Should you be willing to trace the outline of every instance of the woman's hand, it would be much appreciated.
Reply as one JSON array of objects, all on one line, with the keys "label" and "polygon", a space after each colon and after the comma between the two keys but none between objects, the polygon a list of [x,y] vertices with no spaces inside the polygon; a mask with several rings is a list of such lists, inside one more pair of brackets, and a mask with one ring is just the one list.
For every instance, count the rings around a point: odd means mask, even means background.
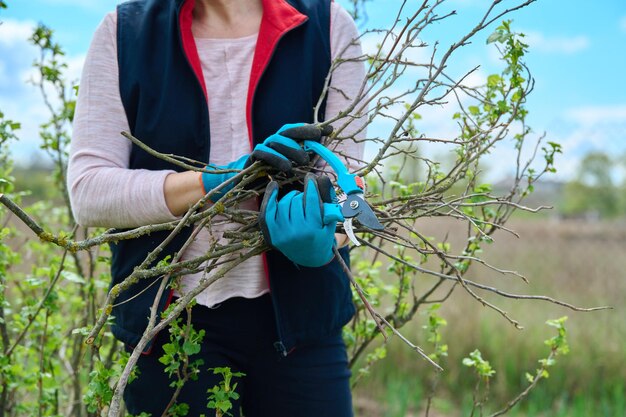
[{"label": "woman's hand", "polygon": [[259,218],[262,232],[267,243],[279,251],[296,264],[309,267],[317,267],[325,265],[332,260],[335,241],[336,223],[344,220],[340,206],[335,202],[334,190],[329,178],[325,176],[318,176],[308,173],[305,178],[304,192],[291,191],[278,201],[278,184],[273,181],[267,186],[262,204]]},{"label": "woman's hand", "polygon": [[[302,166],[309,163],[309,159],[308,155],[304,150],[301,145],[288,136],[281,135],[281,132],[290,129],[299,127],[305,125],[301,123],[295,124],[287,124],[283,126],[274,134],[265,139],[261,144],[256,145],[251,154],[242,156],[237,160],[223,166],[209,165],[205,169],[226,170],[240,170],[244,169],[256,161],[262,161],[275,170],[281,172],[290,173],[293,166]],[[201,182],[206,193],[236,175],[238,172],[218,173],[205,172],[201,174]],[[234,187],[234,182],[223,187],[210,198],[214,202],[220,199],[223,195]]]}]

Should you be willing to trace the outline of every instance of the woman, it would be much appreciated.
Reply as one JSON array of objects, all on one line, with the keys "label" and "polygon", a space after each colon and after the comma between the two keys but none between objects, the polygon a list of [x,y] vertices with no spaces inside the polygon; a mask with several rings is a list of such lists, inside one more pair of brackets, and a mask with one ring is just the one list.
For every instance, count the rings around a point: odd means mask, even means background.
[{"label": "woman", "polygon": [[[116,13],[108,14],[96,32],[85,62],[77,106],[68,175],[73,211],[80,225],[126,228],[174,220],[225,178],[203,174],[199,184],[197,172],[185,171],[145,153],[118,134],[125,129],[158,151],[209,161],[213,165],[239,168],[267,146],[293,160],[270,143],[284,124],[313,122],[313,109],[323,92],[331,60],[343,52],[342,58],[360,57],[356,27],[347,13],[329,0],[141,0],[120,4]],[[207,390],[220,382],[207,368],[226,366],[245,374],[236,387],[241,396],[233,411],[237,416],[241,407],[245,416],[352,416],[345,346],[341,339],[341,328],[353,314],[348,281],[337,259],[315,259],[309,267],[296,264],[277,249],[244,262],[198,296],[191,318],[195,328],[206,332],[199,357],[205,362],[198,380],[186,383],[176,402],[189,405],[189,416],[209,415]],[[124,391],[128,412],[162,415],[174,392],[159,360],[168,335],[160,333],[138,361],[138,376]],[[115,300],[113,334],[130,349],[138,343],[158,287],[142,280]],[[121,281],[168,235],[165,231],[111,245],[113,284]],[[334,72],[321,116],[331,117],[339,113],[356,94],[364,77],[363,65],[355,62],[342,65]],[[183,261],[204,254],[212,239],[219,239],[225,227],[215,224],[210,230],[202,230],[183,255]],[[160,255],[159,260],[179,250],[192,230],[184,230]],[[354,141],[343,141],[344,152],[359,160],[363,151]],[[197,284],[202,274],[183,276],[179,286],[181,293]],[[177,294],[172,291],[160,300],[159,309],[163,310]],[[258,210],[257,202],[249,200],[247,208]]]}]

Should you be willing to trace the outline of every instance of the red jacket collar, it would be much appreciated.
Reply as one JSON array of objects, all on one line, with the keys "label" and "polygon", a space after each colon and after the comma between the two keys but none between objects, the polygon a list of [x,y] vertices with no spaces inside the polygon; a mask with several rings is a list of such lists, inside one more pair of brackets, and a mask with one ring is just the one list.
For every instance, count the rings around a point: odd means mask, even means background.
[{"label": "red jacket collar", "polygon": [[179,21],[180,35],[183,48],[188,61],[194,72],[203,91],[206,98],[208,99],[208,96],[205,82],[202,71],[201,65],[192,31],[193,11],[195,4],[195,0],[184,0],[179,10]]},{"label": "red jacket collar", "polygon": [[256,48],[251,70],[246,107],[247,125],[251,150],[253,145],[252,107],[254,95],[258,84],[266,67],[268,66],[277,44],[284,34],[305,22],[309,18],[297,10],[285,0],[262,0],[263,4],[263,15],[259,31]]},{"label": "red jacket collar", "polygon": [[[285,0],[262,0],[263,14],[258,36],[256,48],[251,70],[246,107],[248,131],[251,149],[253,145],[252,114],[252,106],[254,94],[265,69],[268,65],[278,42],[284,34],[305,22],[308,18]],[[179,25],[183,49],[204,93],[208,101],[208,96],[200,61],[192,31],[193,11],[195,4],[195,0],[183,0],[179,15]]]},{"label": "red jacket collar", "polygon": [[307,16],[301,13],[285,0],[262,0],[263,10],[263,17],[260,30],[260,34],[264,33],[264,25],[271,25],[277,30],[282,33],[286,32],[299,25],[307,20]]}]

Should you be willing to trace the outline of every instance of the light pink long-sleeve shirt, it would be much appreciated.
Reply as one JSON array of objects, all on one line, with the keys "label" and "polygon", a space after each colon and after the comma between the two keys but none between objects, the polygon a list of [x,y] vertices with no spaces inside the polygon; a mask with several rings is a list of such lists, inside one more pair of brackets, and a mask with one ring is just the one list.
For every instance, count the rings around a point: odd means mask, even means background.
[{"label": "light pink long-sleeve shirt", "polygon": [[[68,181],[73,212],[80,225],[125,228],[176,220],[165,203],[164,190],[165,177],[175,171],[166,170],[154,171],[128,168],[132,143],[121,136],[120,131],[130,131],[119,93],[116,36],[116,13],[107,15],[95,33],[84,65],[75,116],[68,171]],[[195,38],[209,99],[211,149],[210,162],[219,165],[228,163],[250,152],[246,119],[246,101],[250,71],[256,43],[257,34],[234,39]],[[257,256],[239,265],[197,297],[197,303],[212,306],[234,296],[252,298],[268,292],[261,257]],[[346,62],[334,70],[326,105],[327,118],[335,116],[348,105],[356,94],[364,77],[364,66],[358,62]],[[333,60],[345,49],[341,58],[352,58],[361,56],[360,44],[352,42],[359,34],[349,14],[336,3],[331,4],[331,51]],[[233,226],[223,221],[201,230],[194,241],[183,254],[182,260],[191,259],[203,255],[215,239],[222,239],[223,230]],[[341,145],[343,153],[362,159],[362,144],[346,139]],[[203,273],[184,276],[181,282],[181,292],[196,286]],[[246,208],[256,209],[256,203],[251,200]],[[353,123],[351,129],[358,130],[358,123]]]}]

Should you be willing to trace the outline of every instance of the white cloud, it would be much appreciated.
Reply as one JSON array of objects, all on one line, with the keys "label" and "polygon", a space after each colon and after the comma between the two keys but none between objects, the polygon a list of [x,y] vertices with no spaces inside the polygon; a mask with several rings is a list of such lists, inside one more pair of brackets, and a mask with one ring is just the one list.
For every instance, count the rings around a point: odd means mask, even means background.
[{"label": "white cloud", "polygon": [[21,21],[3,18],[0,24],[0,46],[7,47],[15,46],[16,44],[24,42],[31,36],[36,24],[32,21]]},{"label": "white cloud", "polygon": [[469,74],[463,81],[463,85],[467,87],[474,88],[485,85],[487,81],[487,76],[485,72],[480,68]]},{"label": "white cloud", "polygon": [[[534,132],[529,135],[522,159],[530,157],[534,143],[545,130],[546,136],[545,140],[561,144],[563,153],[556,156],[557,173],[551,179],[568,180],[576,176],[579,163],[588,152],[601,151],[613,156],[625,155],[626,151],[626,104],[620,105],[586,106],[567,109],[547,126],[535,126]],[[451,117],[456,106],[452,103],[442,106],[431,106],[420,109],[421,119],[417,124],[420,131],[429,137],[450,139],[456,136],[458,129]],[[488,181],[497,181],[514,174],[516,155],[516,151],[512,140],[504,140],[496,145],[484,159]],[[439,159],[453,148],[446,145],[439,145],[421,142],[420,147],[422,154],[435,160]],[[389,122],[383,125],[373,126],[370,133],[384,137],[391,127]],[[536,158],[535,166],[540,169],[543,159],[540,153]],[[517,131],[511,131],[510,137]]]},{"label": "white cloud", "polygon": [[81,76],[82,70],[86,56],[86,54],[81,54],[79,55],[71,56],[67,57],[66,61],[67,65],[67,69],[65,72],[65,76],[68,81],[72,83],[78,82]]},{"label": "white cloud", "polygon": [[2,61],[0,61],[0,88],[4,88],[6,86],[9,79],[9,76],[6,63]]},{"label": "white cloud", "polygon": [[548,139],[561,144],[563,149],[563,154],[557,157],[558,176],[565,179],[575,176],[578,165],[582,157],[590,151],[601,151],[613,156],[623,155],[626,151],[626,104],[621,105],[585,106],[566,110],[560,119],[553,122],[547,129]]},{"label": "white cloud", "polygon": [[500,52],[495,46],[491,45],[491,47],[487,48],[487,58],[489,62],[489,63],[494,64],[501,66],[503,61],[502,60],[502,56]]},{"label": "white cloud", "polygon": [[525,40],[529,45],[531,51],[538,51],[546,53],[573,54],[589,48],[591,43],[588,37],[583,35],[571,36],[547,36],[540,32],[530,31],[521,31],[526,35]]},{"label": "white cloud", "polygon": [[[0,55],[2,59],[0,63],[0,109],[7,118],[21,123],[22,127],[17,133],[20,140],[12,145],[11,150],[16,160],[23,162],[28,162],[34,153],[40,152],[39,126],[49,119],[50,115],[42,100],[39,89],[28,81],[37,79],[37,73],[32,67],[33,61],[38,58],[38,53],[36,48],[27,41],[36,26],[35,22],[6,19],[0,27]],[[78,80],[84,59],[84,55],[63,57],[68,66],[66,73],[68,81],[73,82]]]},{"label": "white cloud", "polygon": [[[595,151],[603,152],[614,158],[626,154],[626,104],[614,106],[589,106],[574,108],[564,111],[560,117],[554,120],[548,126],[534,126],[534,132],[529,135],[529,145],[542,134],[546,133],[545,141],[556,142],[562,146],[562,154],[556,155],[556,165],[557,173],[546,178],[566,181],[575,177],[581,160],[587,153]],[[498,144],[485,159],[489,180],[496,181],[513,173],[515,157],[515,150],[511,141],[505,141]],[[540,152],[536,158],[535,167],[541,168],[543,159]],[[528,157],[531,146],[527,146],[525,157]]]},{"label": "white cloud", "polygon": [[574,121],[584,126],[594,126],[600,124],[611,124],[615,123],[620,124],[626,124],[626,104],[613,106],[608,105],[604,106],[587,106],[569,109],[565,113],[566,118],[572,121]]}]

